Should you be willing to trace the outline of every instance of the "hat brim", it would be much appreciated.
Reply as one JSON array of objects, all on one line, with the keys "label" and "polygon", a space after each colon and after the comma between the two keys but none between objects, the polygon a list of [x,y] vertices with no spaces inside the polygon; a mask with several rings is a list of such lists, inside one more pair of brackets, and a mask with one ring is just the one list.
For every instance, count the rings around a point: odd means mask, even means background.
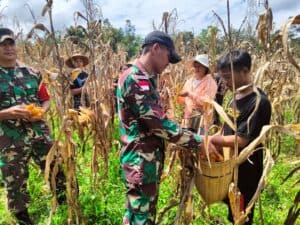
[{"label": "hat brim", "polygon": [[195,63],[195,62],[200,64],[205,67],[209,69],[209,65],[204,64],[204,63],[199,61],[195,59],[191,62],[194,63]]},{"label": "hat brim", "polygon": [[87,57],[83,55],[75,55],[71,57],[65,61],[65,64],[70,68],[76,68],[75,64],[74,66],[74,61],[78,58],[80,58],[83,62],[83,66],[85,66],[89,64],[89,60],[88,57]]},{"label": "hat brim", "polygon": [[175,52],[175,49],[171,49],[170,52],[170,56],[169,61],[171,64],[175,64],[181,61],[181,57]]},{"label": "hat brim", "polygon": [[15,39],[9,35],[5,35],[1,37],[0,42],[1,43],[2,43],[6,40],[10,40],[14,42],[15,44]]}]

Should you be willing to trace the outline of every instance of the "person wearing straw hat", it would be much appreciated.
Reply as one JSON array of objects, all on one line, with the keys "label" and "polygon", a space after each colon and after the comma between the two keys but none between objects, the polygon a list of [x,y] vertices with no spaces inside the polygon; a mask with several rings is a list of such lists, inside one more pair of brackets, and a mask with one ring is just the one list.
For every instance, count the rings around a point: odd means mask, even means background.
[{"label": "person wearing straw hat", "polygon": [[[263,126],[269,124],[271,116],[271,105],[265,93],[260,89],[253,85],[251,77],[251,57],[248,52],[241,50],[234,50],[223,55],[220,59],[218,63],[221,78],[225,81],[226,86],[232,91],[235,91],[235,97],[237,116],[237,134],[238,153],[239,153],[260,134]],[[244,210],[256,191],[259,181],[262,175],[263,165],[263,158],[262,145],[256,146],[257,150],[244,162],[238,167],[238,187],[241,193],[244,204],[240,210]],[[218,149],[222,149],[222,147],[229,147],[233,155],[235,142],[235,132],[231,129],[229,125],[225,123],[224,126],[224,135],[215,135],[211,137],[211,141]],[[254,209],[253,208],[248,216],[249,221],[244,224],[249,225],[253,223],[253,213]],[[233,222],[233,216],[231,211],[231,207],[229,207],[229,220]],[[229,103],[229,106],[232,110],[234,103],[233,98]],[[231,60],[233,67],[233,74],[231,71]],[[229,115],[232,120],[234,115]],[[229,206],[229,200],[225,201]],[[235,90],[232,89],[235,85]]]},{"label": "person wearing straw hat", "polygon": [[[27,188],[27,182],[29,174],[29,163],[31,159],[40,167],[44,173],[46,162],[46,157],[53,143],[53,141],[50,135],[49,128],[41,116],[49,109],[49,96],[45,91],[45,86],[42,85],[42,79],[39,72],[17,62],[17,50],[15,37],[13,31],[7,28],[0,28],[0,161],[3,163],[0,165],[3,178],[7,192],[8,206],[9,210],[13,213],[19,224],[24,225],[31,225],[33,223],[28,213],[28,208],[30,201],[30,197]],[[63,171],[59,168],[56,178],[56,194],[58,194],[58,199],[59,203],[63,203],[66,199],[65,193],[65,177]],[[34,115],[28,106],[32,107],[40,112],[39,115]]]},{"label": "person wearing straw hat", "polygon": [[[217,91],[217,85],[214,79],[210,74],[209,65],[209,59],[207,54],[201,54],[196,56],[193,60],[192,64],[194,71],[193,76],[186,81],[182,90],[179,96],[185,97],[184,122],[183,127],[187,128],[194,132],[198,132],[199,128],[201,129],[201,134],[204,134],[204,126],[202,122],[200,125],[200,117],[206,113],[208,118],[211,112],[204,112],[211,109],[205,107],[204,98],[214,99]],[[212,120],[206,121],[205,117],[205,123],[207,123],[207,128],[212,122]]]},{"label": "person wearing straw hat", "polygon": [[158,197],[159,184],[163,168],[165,149],[164,140],[169,141],[195,151],[199,151],[202,146],[202,138],[195,134],[182,128],[177,124],[169,120],[163,112],[162,106],[160,104],[160,97],[157,89],[158,77],[170,63],[175,64],[181,60],[180,56],[176,53],[173,41],[169,35],[160,31],[153,31],[146,36],[143,43],[141,55],[134,64],[122,74],[118,81],[117,93],[118,113],[120,123],[121,145],[122,143],[121,156],[121,174],[126,187],[126,207],[123,221],[123,225],[131,225],[135,224],[144,225],[155,225],[156,208]]},{"label": "person wearing straw hat", "polygon": [[[71,57],[67,59],[65,63],[68,67],[74,69],[71,73],[71,79],[73,83],[70,88],[71,89],[71,93],[73,96],[73,105],[74,109],[79,109],[79,106],[81,106],[81,103],[82,89],[88,77],[88,73],[83,70],[84,67],[89,64],[89,58],[81,54],[76,53]],[[85,105],[89,107],[89,102],[88,97],[89,96],[85,95]]]}]

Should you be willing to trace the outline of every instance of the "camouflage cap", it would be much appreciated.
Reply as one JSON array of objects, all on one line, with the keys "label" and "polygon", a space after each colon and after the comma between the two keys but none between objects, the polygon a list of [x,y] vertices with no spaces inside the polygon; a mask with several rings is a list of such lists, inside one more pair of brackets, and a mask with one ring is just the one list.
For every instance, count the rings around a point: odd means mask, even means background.
[{"label": "camouflage cap", "polygon": [[0,43],[3,43],[5,40],[9,39],[13,41],[14,43],[15,41],[15,37],[13,31],[7,28],[0,28]]}]

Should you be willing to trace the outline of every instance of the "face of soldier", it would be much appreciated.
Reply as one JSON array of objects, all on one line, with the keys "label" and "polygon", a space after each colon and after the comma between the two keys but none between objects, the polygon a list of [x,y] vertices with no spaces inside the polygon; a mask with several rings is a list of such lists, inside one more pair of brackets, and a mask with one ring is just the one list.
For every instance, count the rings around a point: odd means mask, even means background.
[{"label": "face of soldier", "polygon": [[0,62],[5,64],[7,62],[16,61],[17,57],[17,51],[15,43],[13,40],[8,39],[0,43]]},{"label": "face of soldier", "polygon": [[153,45],[152,53],[153,57],[153,69],[155,74],[161,74],[168,65],[169,64],[170,50],[166,47],[157,43]]}]

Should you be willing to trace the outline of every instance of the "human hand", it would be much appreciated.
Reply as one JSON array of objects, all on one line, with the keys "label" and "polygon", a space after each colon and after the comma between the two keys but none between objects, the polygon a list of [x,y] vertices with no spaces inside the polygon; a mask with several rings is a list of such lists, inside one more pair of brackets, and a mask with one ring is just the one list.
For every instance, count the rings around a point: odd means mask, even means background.
[{"label": "human hand", "polygon": [[201,159],[206,159],[209,157],[211,161],[219,162],[224,161],[224,157],[222,155],[219,150],[219,146],[215,145],[214,144],[212,140],[213,138],[213,136],[207,136],[207,138],[204,137],[206,136],[202,136],[202,140],[203,140],[202,144],[200,146],[200,155]]},{"label": "human hand", "polygon": [[207,149],[208,153],[214,152],[217,151],[217,150],[215,146],[212,142],[211,139],[212,141],[212,136],[207,136],[201,135],[202,142],[200,146],[200,154],[202,154],[206,155],[206,151]]},{"label": "human hand", "polygon": [[[45,112],[45,108],[36,106],[35,104],[28,104],[30,105],[25,105],[25,109],[29,111],[30,115],[30,116],[27,120],[31,122],[34,122],[42,120],[43,116]],[[46,108],[49,106],[45,105]]]},{"label": "human hand", "polygon": [[24,119],[28,120],[30,117],[30,112],[26,109],[24,105],[15,105],[17,106],[13,106],[2,111],[3,113],[3,120],[9,120]]}]

